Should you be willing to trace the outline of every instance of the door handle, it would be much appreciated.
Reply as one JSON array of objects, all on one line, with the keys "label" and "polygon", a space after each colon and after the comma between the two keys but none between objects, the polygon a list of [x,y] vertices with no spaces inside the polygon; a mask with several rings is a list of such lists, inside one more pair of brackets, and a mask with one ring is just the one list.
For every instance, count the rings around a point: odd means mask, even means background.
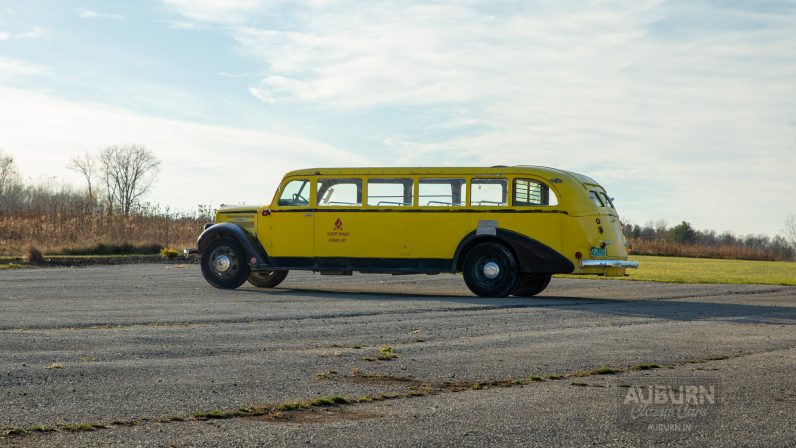
[{"label": "door handle", "polygon": [[306,217],[310,217],[314,215],[311,213],[305,213],[304,216]]}]

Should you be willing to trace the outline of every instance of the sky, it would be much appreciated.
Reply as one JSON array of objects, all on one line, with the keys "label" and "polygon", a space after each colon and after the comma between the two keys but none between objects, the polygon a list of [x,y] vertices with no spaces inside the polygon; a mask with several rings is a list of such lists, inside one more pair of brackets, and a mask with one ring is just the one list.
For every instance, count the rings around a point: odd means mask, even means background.
[{"label": "sky", "polygon": [[51,177],[80,186],[82,178],[66,168],[72,157],[116,144],[145,144],[162,162],[161,171],[146,200],[186,212],[202,205],[269,203],[280,177],[288,170],[320,166],[480,166],[526,164],[548,166],[589,174],[607,188],[625,222],[640,224],[664,218],[671,226],[685,220],[700,229],[776,235],[796,204],[796,1],[650,1],[646,0],[562,1],[486,1],[202,0],[78,1],[3,0],[0,4],[0,150],[14,157],[23,177],[37,182]]}]

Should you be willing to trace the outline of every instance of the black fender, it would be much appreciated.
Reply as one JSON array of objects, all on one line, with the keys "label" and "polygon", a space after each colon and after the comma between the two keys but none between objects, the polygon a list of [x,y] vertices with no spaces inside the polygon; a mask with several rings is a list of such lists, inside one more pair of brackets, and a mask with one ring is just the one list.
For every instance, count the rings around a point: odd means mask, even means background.
[{"label": "black fender", "polygon": [[463,260],[470,248],[481,242],[490,241],[496,241],[506,245],[510,248],[519,261],[522,273],[543,273],[548,274],[569,273],[574,271],[575,267],[571,261],[558,252],[543,243],[516,232],[496,227],[494,234],[480,234],[476,231],[470,232],[460,243],[454,255],[452,269],[455,273],[461,271]]},{"label": "black fender", "polygon": [[[262,246],[256,238],[240,226],[227,222],[212,225],[206,228],[200,235],[197,241],[197,251],[200,255],[211,241],[223,236],[233,237],[240,243],[244,250],[249,265],[264,265],[268,264],[268,255]],[[253,257],[257,261],[254,263],[250,262]]]}]

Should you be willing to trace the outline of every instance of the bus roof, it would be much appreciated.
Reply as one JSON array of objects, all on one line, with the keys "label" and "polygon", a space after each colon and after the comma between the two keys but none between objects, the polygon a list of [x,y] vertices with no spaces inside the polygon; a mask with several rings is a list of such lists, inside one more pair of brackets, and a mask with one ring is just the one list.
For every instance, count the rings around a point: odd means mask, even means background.
[{"label": "bus roof", "polygon": [[598,186],[597,182],[587,176],[572,172],[548,167],[523,165],[515,166],[469,167],[367,167],[345,168],[311,168],[296,170],[287,173],[284,177],[293,176],[324,175],[452,175],[458,174],[477,175],[532,174],[547,179],[572,177],[579,183],[590,183]]}]

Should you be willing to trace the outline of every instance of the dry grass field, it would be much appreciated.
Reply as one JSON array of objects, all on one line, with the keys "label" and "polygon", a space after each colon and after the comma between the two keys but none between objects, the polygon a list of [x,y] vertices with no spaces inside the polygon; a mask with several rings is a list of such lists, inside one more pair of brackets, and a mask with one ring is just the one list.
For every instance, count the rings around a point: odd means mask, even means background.
[{"label": "dry grass field", "polygon": [[712,246],[703,244],[688,244],[665,239],[646,240],[635,238],[630,238],[634,254],[642,255],[700,258],[770,261],[787,261],[793,259],[793,250],[785,246],[772,247],[770,243],[765,247],[749,247],[738,244],[725,244]]},{"label": "dry grass field", "polygon": [[89,214],[76,216],[66,216],[59,214],[43,214],[39,216],[0,216],[0,254],[19,256],[27,245],[32,245],[46,254],[70,254],[157,253],[161,247],[172,247],[176,248],[193,247],[206,219],[186,217],[132,215],[128,216],[116,215]]}]

